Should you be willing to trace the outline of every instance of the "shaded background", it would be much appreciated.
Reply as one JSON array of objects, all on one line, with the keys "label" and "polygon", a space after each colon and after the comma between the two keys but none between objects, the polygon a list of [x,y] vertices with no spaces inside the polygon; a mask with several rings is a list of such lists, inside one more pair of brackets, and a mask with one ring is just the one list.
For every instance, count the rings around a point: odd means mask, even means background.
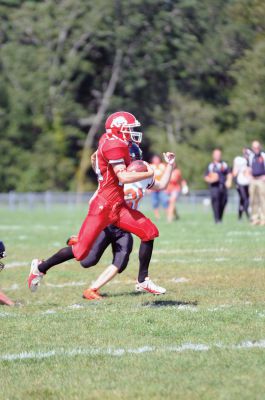
[{"label": "shaded background", "polygon": [[96,184],[89,163],[89,156],[103,130],[106,115],[118,109],[132,111],[143,124],[145,158],[168,149],[174,150],[185,177],[193,188],[204,188],[202,176],[214,145],[224,149],[224,157],[231,163],[242,147],[255,138],[265,141],[265,2],[261,0],[126,0],[59,0],[36,1],[6,0],[0,2],[0,173],[1,191],[58,191],[92,190]]}]

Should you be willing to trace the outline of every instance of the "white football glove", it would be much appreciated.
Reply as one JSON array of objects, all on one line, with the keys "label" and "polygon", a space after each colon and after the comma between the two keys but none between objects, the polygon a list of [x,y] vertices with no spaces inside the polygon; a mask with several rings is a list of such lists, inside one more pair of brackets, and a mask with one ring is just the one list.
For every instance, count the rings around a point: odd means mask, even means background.
[{"label": "white football glove", "polygon": [[165,152],[167,153],[163,153],[163,155],[165,162],[171,165],[174,165],[175,161],[175,154],[170,152]]}]

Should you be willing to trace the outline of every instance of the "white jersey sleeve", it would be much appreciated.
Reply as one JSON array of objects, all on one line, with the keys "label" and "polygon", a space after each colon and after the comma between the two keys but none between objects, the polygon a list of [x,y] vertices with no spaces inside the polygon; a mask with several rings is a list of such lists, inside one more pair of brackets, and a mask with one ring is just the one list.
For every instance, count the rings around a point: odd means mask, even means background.
[{"label": "white jersey sleeve", "polygon": [[154,182],[155,182],[153,178],[149,178],[138,182],[127,184],[124,185],[124,198],[128,206],[132,208],[133,209],[137,209],[139,204],[139,202],[143,197],[145,194],[146,190],[151,188],[154,184]]}]

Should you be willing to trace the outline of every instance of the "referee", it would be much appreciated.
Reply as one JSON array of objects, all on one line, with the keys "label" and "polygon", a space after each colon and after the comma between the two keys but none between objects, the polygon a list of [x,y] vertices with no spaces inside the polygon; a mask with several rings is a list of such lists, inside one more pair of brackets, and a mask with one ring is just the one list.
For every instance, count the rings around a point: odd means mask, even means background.
[{"label": "referee", "polygon": [[227,203],[228,197],[227,188],[231,187],[232,181],[232,175],[230,170],[226,162],[222,160],[222,153],[220,149],[214,149],[212,156],[212,162],[208,165],[204,175],[204,179],[209,185],[212,205],[215,223],[221,223],[222,221],[224,210]]}]

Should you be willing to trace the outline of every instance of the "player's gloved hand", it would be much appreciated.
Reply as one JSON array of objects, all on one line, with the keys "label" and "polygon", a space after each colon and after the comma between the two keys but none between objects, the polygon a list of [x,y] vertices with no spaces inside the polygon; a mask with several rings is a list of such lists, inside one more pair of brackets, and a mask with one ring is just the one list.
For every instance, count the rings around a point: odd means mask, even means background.
[{"label": "player's gloved hand", "polygon": [[175,162],[175,158],[176,158],[174,153],[170,152],[165,152],[167,153],[163,153],[163,155],[165,162],[173,166]]}]

